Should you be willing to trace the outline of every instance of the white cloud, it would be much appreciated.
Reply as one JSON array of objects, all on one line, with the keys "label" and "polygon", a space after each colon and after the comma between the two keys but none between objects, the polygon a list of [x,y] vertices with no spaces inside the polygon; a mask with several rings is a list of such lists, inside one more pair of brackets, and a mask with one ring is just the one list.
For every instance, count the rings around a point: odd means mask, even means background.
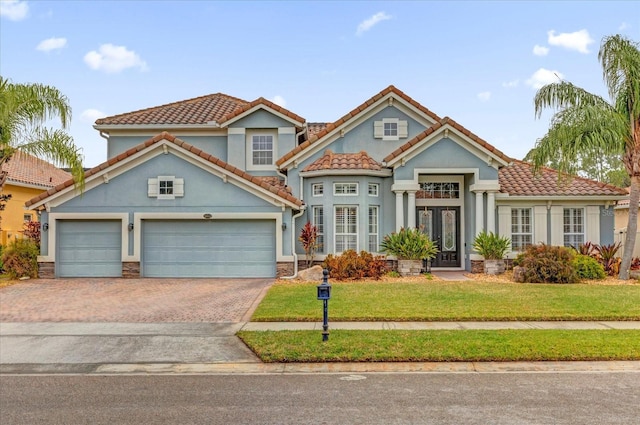
[{"label": "white cloud", "polygon": [[86,122],[91,124],[95,123],[96,120],[100,118],[106,117],[106,114],[99,110],[95,109],[87,109],[81,113],[80,118],[83,122]]},{"label": "white cloud", "polygon": [[548,31],[548,44],[555,46],[560,46],[570,50],[574,50],[585,54],[589,53],[588,45],[593,43],[594,41],[590,36],[587,30],[583,29],[572,33],[561,33],[555,36],[555,30]]},{"label": "white cloud", "polygon": [[29,7],[26,1],[12,0],[0,0],[0,17],[5,17],[13,21],[19,21],[26,18],[28,14]]},{"label": "white cloud", "polygon": [[286,107],[286,101],[282,96],[278,95],[277,95],[270,99],[270,101],[282,107]]},{"label": "white cloud", "polygon": [[534,55],[539,56],[545,56],[548,54],[549,50],[549,48],[544,46],[540,46],[536,44],[533,49],[533,51]]},{"label": "white cloud", "polygon": [[507,88],[514,88],[518,86],[519,84],[519,80],[517,79],[514,80],[505,82],[502,83],[502,87]]},{"label": "white cloud", "polygon": [[142,60],[138,54],[133,51],[128,50],[125,46],[117,46],[110,44],[104,44],[96,51],[91,51],[84,56],[84,61],[91,69],[103,71],[109,73],[117,73],[129,68],[138,68],[142,71],[147,71],[148,69],[146,62]]},{"label": "white cloud", "polygon": [[360,36],[377,24],[382,21],[391,19],[393,17],[390,15],[388,15],[384,12],[379,12],[374,15],[360,23],[357,28],[356,35]]},{"label": "white cloud", "polygon": [[486,91],[484,92],[478,93],[477,96],[480,101],[485,102],[489,101],[491,97],[491,93],[490,91]]},{"label": "white cloud", "polygon": [[558,71],[554,70],[548,70],[543,68],[539,68],[527,81],[526,79],[526,84],[537,90],[546,85],[554,82],[558,82],[564,78],[564,75]]},{"label": "white cloud", "polygon": [[56,49],[60,49],[66,46],[67,40],[66,38],[50,38],[40,42],[36,48],[36,50],[47,52],[49,52]]},{"label": "white cloud", "polygon": [[624,31],[632,27],[626,22],[624,22],[619,26],[618,30],[620,31]]}]

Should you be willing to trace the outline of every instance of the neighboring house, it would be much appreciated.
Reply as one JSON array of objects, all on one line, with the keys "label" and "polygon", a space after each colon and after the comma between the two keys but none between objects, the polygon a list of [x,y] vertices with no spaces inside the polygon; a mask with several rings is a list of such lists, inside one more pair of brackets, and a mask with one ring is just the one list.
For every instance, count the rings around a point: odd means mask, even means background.
[{"label": "neighboring house", "polygon": [[[626,236],[629,214],[629,204],[630,206],[629,196],[627,195],[625,199],[620,200],[614,208],[615,220],[615,228],[614,232],[615,236],[615,241],[621,243],[620,256],[622,253]],[[640,257],[640,239],[637,235],[633,256],[636,257]],[[629,188],[625,189],[629,194]],[[639,219],[640,221],[640,214]]]},{"label": "neighboring house", "polygon": [[25,222],[38,221],[38,215],[34,209],[29,210],[25,209],[25,202],[47,190],[70,179],[71,175],[67,172],[56,167],[50,163],[21,152],[16,152],[9,161],[3,164],[3,170],[7,172],[7,179],[2,192],[11,195],[11,199],[6,204],[5,208],[2,212],[1,230],[1,244],[5,245],[13,239],[22,237]]},{"label": "neighboring house", "polygon": [[86,193],[79,195],[70,181],[27,202],[28,207],[40,210],[50,229],[42,236],[41,276],[273,277],[294,274],[294,260],[305,253],[296,239],[307,220],[317,225],[322,246],[316,259],[350,249],[377,252],[383,236],[404,227],[420,227],[437,241],[440,250],[433,268],[471,270],[473,236],[483,230],[494,231],[511,238],[514,252],[531,243],[575,245],[587,241],[613,243],[614,204],[626,194],[618,188],[577,177],[559,186],[557,172],[546,169],[534,177],[528,164],[512,159],[450,118],[440,117],[391,85],[333,123],[307,123],[305,119],[263,98],[248,102],[220,93],[96,120],[95,128],[107,139],[109,160],[86,173]]}]

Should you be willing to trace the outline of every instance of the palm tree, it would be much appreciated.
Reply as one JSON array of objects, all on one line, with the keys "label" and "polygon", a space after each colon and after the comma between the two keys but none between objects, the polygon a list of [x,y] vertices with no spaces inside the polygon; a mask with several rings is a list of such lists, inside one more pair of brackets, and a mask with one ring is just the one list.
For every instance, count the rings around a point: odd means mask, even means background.
[{"label": "palm tree", "polygon": [[[630,206],[637,206],[640,199],[640,51],[639,44],[619,35],[605,37],[602,41],[598,56],[603,69],[603,77],[611,99],[610,103],[603,98],[565,81],[561,81],[546,85],[537,92],[534,100],[536,117],[540,118],[543,109],[550,107],[557,111],[552,118],[549,130],[536,144],[529,156],[536,170],[551,159],[555,158],[559,171],[576,174],[580,155],[599,150],[604,155],[619,155],[630,178]],[[636,238],[638,209],[630,207],[625,246],[620,269],[620,279],[629,279],[629,270]]]}]

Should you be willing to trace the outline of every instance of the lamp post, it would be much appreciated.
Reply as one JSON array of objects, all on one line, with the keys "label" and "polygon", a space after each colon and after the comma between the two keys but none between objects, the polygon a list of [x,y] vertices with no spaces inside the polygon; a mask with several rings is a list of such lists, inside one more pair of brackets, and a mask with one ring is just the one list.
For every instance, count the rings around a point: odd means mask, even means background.
[{"label": "lamp post", "polygon": [[317,285],[317,299],[323,301],[323,323],[322,342],[327,341],[329,336],[328,323],[328,301],[331,297],[331,286],[328,282],[328,275],[329,273],[327,269],[323,269],[323,280],[321,284]]}]

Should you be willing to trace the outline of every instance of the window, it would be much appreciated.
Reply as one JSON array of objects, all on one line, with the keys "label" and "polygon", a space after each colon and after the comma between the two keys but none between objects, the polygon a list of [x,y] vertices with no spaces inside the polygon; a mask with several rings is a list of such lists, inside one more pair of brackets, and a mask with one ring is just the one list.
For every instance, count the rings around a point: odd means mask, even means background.
[{"label": "window", "polygon": [[23,214],[23,221],[26,222],[31,222],[32,220],[32,215],[28,213],[24,213],[26,214]]},{"label": "window", "polygon": [[358,195],[358,183],[334,183],[334,195],[342,196],[349,195]]},{"label": "window", "polygon": [[323,185],[322,183],[318,183],[316,184],[312,184],[312,195],[315,196],[322,196],[323,194]]},{"label": "window", "polygon": [[511,243],[513,251],[523,251],[524,249],[532,244],[531,208],[511,208]]},{"label": "window", "polygon": [[369,183],[368,186],[368,195],[376,197],[379,196],[379,185],[374,183]]},{"label": "window", "polygon": [[353,250],[358,251],[358,236],[357,231],[358,227],[357,216],[357,206],[337,206],[335,209],[335,252],[340,253],[350,249]]},{"label": "window", "polygon": [[324,253],[324,215],[322,206],[314,206],[312,209],[313,212],[312,223],[317,229],[317,239],[316,239],[318,247],[318,253]]},{"label": "window", "polygon": [[160,199],[173,199],[184,196],[184,180],[181,178],[177,178],[174,176],[159,176],[156,178],[148,178],[148,197],[154,197]]},{"label": "window", "polygon": [[374,138],[392,141],[396,141],[402,138],[408,138],[408,122],[405,120],[401,120],[397,118],[386,118],[374,122]]},{"label": "window", "polygon": [[379,246],[378,242],[379,238],[379,224],[378,213],[379,209],[378,206],[370,206],[368,216],[368,230],[369,236],[368,245],[368,252],[379,252]]},{"label": "window", "polygon": [[267,165],[273,165],[273,135],[263,135],[252,135],[252,163],[254,166]]},{"label": "window", "polygon": [[564,208],[563,213],[563,222],[564,246],[573,246],[577,247],[584,243],[584,211],[580,208]]},{"label": "window", "polygon": [[383,138],[396,137],[397,139],[398,133],[398,123],[396,122],[383,122]]},{"label": "window", "polygon": [[420,185],[420,189],[416,194],[416,198],[421,199],[460,199],[460,184],[457,182],[422,182]]}]

